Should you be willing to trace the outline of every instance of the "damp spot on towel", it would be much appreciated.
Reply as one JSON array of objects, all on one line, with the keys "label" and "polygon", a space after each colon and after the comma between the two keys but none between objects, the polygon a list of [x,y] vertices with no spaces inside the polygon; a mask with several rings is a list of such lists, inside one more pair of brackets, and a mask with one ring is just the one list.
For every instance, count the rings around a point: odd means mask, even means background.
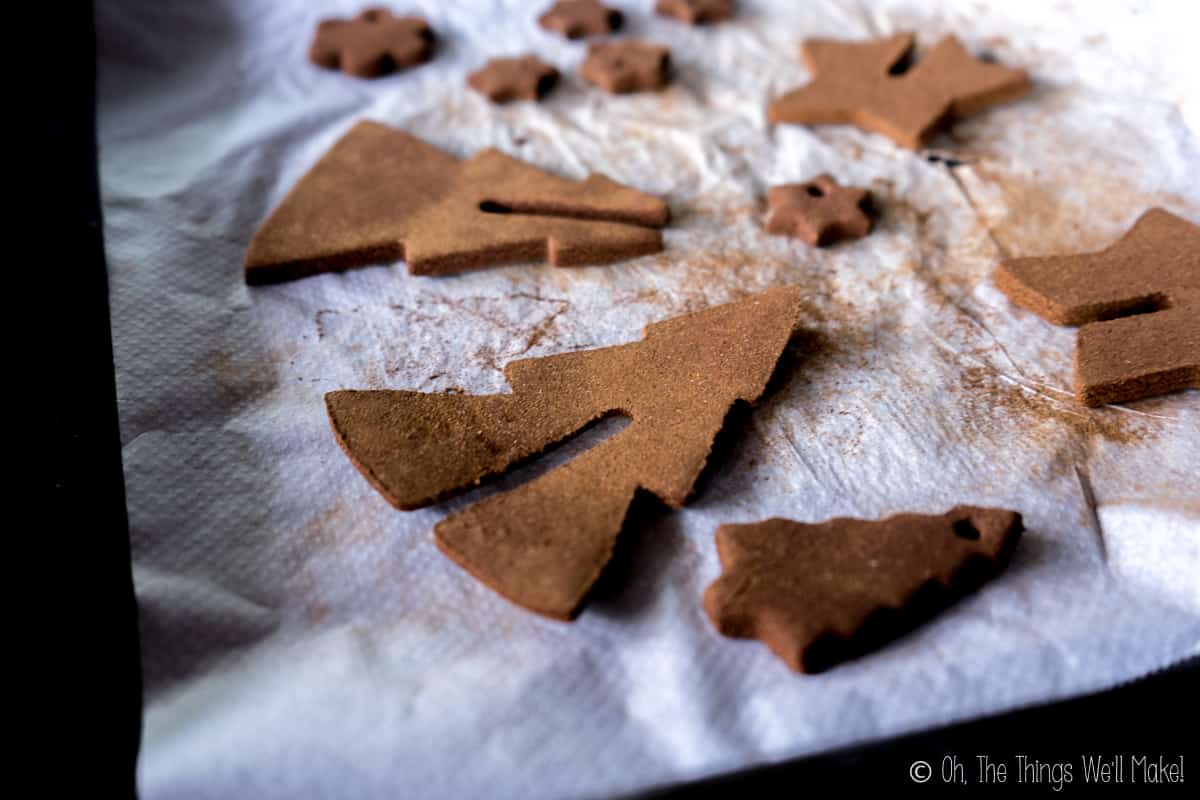
[{"label": "damp spot on towel", "polygon": [[280,380],[278,364],[272,359],[240,357],[236,354],[217,350],[209,353],[196,361],[191,370],[192,375],[201,376],[208,388],[207,394],[210,403],[217,400],[222,406],[232,409],[266,395],[276,387]]},{"label": "damp spot on towel", "polygon": [[377,537],[382,533],[376,526],[369,524],[361,509],[350,504],[349,498],[343,495],[337,495],[334,502],[316,515],[301,529],[299,539],[309,551],[316,550],[325,550],[352,545],[360,545]]},{"label": "damp spot on towel", "polygon": [[314,600],[306,603],[304,610],[305,619],[311,626],[317,626],[326,621],[330,617],[331,609],[327,604]]}]

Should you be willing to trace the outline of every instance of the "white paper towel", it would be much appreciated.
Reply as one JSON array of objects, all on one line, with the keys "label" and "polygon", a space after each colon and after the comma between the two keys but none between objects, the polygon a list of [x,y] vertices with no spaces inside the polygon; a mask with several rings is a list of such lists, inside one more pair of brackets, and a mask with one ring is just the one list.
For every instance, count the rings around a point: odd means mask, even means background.
[{"label": "white paper towel", "polygon": [[[1153,204],[1200,221],[1200,95],[1191,4],[1099,3],[742,2],[735,21],[696,30],[651,15],[651,2],[623,2],[628,34],[670,44],[677,77],[662,93],[614,98],[587,87],[575,74],[586,48],[538,29],[539,2],[395,2],[394,10],[424,13],[442,38],[433,63],[369,83],[310,67],[305,52],[318,18],[357,12],[357,3],[132,0],[98,6],[101,162],[117,377],[147,700],[139,783],[144,798],[427,797],[568,797],[609,795],[1105,688],[1175,662],[1200,648],[1200,392],[1093,410],[1074,405],[1069,390],[1074,333],[1011,306],[988,279],[999,257],[1078,251],[1107,245]],[[804,347],[791,379],[756,410],[739,441],[686,510],[655,515],[638,538],[628,575],[571,625],[549,622],[506,603],[443,558],[431,543],[434,522],[480,494],[413,513],[394,512],[338,451],[323,411],[322,393],[343,387],[499,392],[506,360],[634,341],[645,323],[784,283],[807,288]],[[595,171],[668,199],[674,215],[663,254],[579,270],[525,264],[439,279],[409,277],[401,263],[248,290],[240,260],[254,228],[325,149],[362,117],[403,128],[465,158],[488,144],[574,179]],[[781,515],[801,520],[943,510],[959,502],[1010,507],[1023,512],[1029,530],[1002,578],[883,651],[815,677],[794,676],[760,644],[717,637],[700,609],[700,592],[719,572],[712,536],[716,525]],[[1035,77],[1029,97],[965,121],[917,155],[850,127],[765,127],[766,101],[808,79],[797,49],[805,36],[865,38],[910,28],[926,47],[948,32]],[[819,251],[761,231],[766,187],[823,173],[872,189],[882,214],[869,238]],[[545,103],[495,107],[465,87],[465,75],[489,57],[530,51],[558,65],[565,79]],[[964,161],[952,170],[927,158],[932,151]]]}]

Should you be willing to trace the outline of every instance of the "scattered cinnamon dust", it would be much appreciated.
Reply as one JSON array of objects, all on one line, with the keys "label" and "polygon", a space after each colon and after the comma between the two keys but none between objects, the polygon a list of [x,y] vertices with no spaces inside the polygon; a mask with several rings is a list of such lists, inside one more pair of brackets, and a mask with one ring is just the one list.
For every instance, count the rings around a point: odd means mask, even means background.
[{"label": "scattered cinnamon dust", "polygon": [[[1027,388],[986,367],[970,366],[962,370],[958,394],[972,406],[977,419],[984,425],[994,416],[1015,417],[1022,421],[1025,434],[1035,440],[1061,436],[1064,430],[1086,437],[1096,436],[1119,444],[1139,442],[1159,435],[1164,427],[1162,421],[1148,415],[1116,407],[1088,408],[1078,404],[1068,393],[1060,400],[1031,388]],[[1006,420],[1004,430],[1011,430],[1011,423]]]},{"label": "scattered cinnamon dust", "polygon": [[[991,234],[1006,256],[1031,256],[1099,250],[1111,244],[1141,212],[1156,206],[1185,212],[1189,209],[1196,213],[1196,205],[1176,193],[1143,191],[1130,179],[1112,171],[1094,170],[1072,175],[1068,186],[1054,176],[1040,174],[1036,171],[1030,176],[1000,170],[985,158],[970,166],[980,180],[1000,191],[1003,216],[990,222]],[[1086,208],[1074,202],[1073,197],[1086,198]]]}]

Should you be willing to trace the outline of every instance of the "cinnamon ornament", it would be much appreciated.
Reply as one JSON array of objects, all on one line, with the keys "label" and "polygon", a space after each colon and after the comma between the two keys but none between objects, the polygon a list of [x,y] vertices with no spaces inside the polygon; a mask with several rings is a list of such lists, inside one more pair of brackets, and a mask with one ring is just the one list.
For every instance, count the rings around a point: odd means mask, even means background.
[{"label": "cinnamon ornament", "polygon": [[417,17],[396,17],[386,9],[374,7],[364,10],[354,19],[331,19],[320,22],[310,50],[310,59],[314,64],[330,69],[339,69],[355,77],[370,78],[383,76],[402,68],[427,61],[431,56],[435,37],[433,32],[424,19]]},{"label": "cinnamon ornament", "polygon": [[692,25],[705,25],[730,18],[733,13],[733,0],[657,0],[655,8],[659,16],[672,17],[682,22]]},{"label": "cinnamon ornament", "polygon": [[838,518],[814,525],[776,518],[753,524],[724,525],[717,529],[716,542],[723,573],[704,593],[703,605],[716,630],[729,637],[760,639],[794,671],[817,672],[872,649],[942,609],[960,595],[983,584],[1005,567],[1023,529],[1021,515],[1006,510],[960,506],[943,515],[901,514],[877,521]]},{"label": "cinnamon ornament", "polygon": [[1103,251],[1076,255],[1016,258],[1004,261],[995,273],[995,283],[1013,302],[1056,324],[1082,326],[1077,336],[1074,385],[1078,401],[1089,406],[1118,403],[1200,386],[1200,227],[1157,207],[1144,213],[1124,236]]},{"label": "cinnamon ornament", "polygon": [[841,187],[831,176],[823,174],[806,183],[789,184],[772,187],[768,194],[769,216],[765,227],[769,233],[799,238],[811,246],[824,246],[845,238],[861,238],[870,232],[871,224],[868,209],[870,196],[867,190],[857,187]]},{"label": "cinnamon ornament", "polygon": [[468,75],[468,85],[495,103],[502,104],[517,100],[536,101],[545,96],[557,83],[559,76],[558,70],[534,56],[512,58],[497,58],[489,60],[484,67]]},{"label": "cinnamon ornament", "polygon": [[580,73],[584,80],[613,94],[633,93],[657,90],[665,86],[669,79],[670,58],[668,48],[660,45],[632,40],[615,42],[603,42],[591,46],[587,57],[581,66]]},{"label": "cinnamon ornament", "polygon": [[596,0],[559,0],[539,17],[539,24],[545,29],[559,34],[569,39],[576,39],[609,34],[621,27],[624,18],[621,12],[606,6]]},{"label": "cinnamon ornament", "polygon": [[733,302],[649,325],[641,342],[511,362],[503,370],[512,393],[478,396],[392,391],[337,391],[326,394],[328,413],[338,443],[371,484],[399,509],[417,509],[472,487],[580,431],[591,422],[616,413],[632,419],[625,429],[565,464],[513,490],[485,499],[443,520],[435,529],[438,548],[479,580],[517,605],[553,618],[569,620],[577,614],[587,594],[609,560],[631,501],[639,490],[650,492],[674,509],[685,504],[731,407],[738,401],[752,403],[761,395],[799,317],[801,291],[792,287],[772,290]]},{"label": "cinnamon ornament", "polygon": [[769,104],[768,118],[771,123],[826,124],[851,124],[885,135],[904,148],[917,149],[945,122],[1024,95],[1031,88],[1027,72],[986,63],[970,55],[953,35],[944,38],[911,68],[904,69],[913,54],[916,38],[909,32],[886,38],[861,42],[815,39],[804,42],[801,54],[814,79],[808,84],[784,95]]},{"label": "cinnamon ornament", "polygon": [[405,258],[412,275],[448,274],[490,265],[545,259],[557,266],[601,264],[662,250],[661,228],[670,218],[665,202],[594,173],[582,181],[559,178],[490,148],[463,162],[413,136],[373,122],[361,122],[351,129],[293,188],[253,236],[245,260],[246,282],[256,284],[292,280],[319,273]]}]

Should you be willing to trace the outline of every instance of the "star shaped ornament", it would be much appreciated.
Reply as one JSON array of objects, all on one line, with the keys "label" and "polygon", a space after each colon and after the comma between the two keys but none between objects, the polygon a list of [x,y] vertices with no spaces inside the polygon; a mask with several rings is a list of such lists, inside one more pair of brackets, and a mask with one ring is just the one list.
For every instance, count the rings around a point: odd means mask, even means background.
[{"label": "star shaped ornament", "polygon": [[871,230],[871,220],[868,214],[870,195],[866,189],[840,186],[830,175],[823,174],[805,183],[788,184],[772,187],[768,194],[769,216],[765,227],[769,233],[799,238],[812,246],[825,246],[844,238],[861,238]]}]

